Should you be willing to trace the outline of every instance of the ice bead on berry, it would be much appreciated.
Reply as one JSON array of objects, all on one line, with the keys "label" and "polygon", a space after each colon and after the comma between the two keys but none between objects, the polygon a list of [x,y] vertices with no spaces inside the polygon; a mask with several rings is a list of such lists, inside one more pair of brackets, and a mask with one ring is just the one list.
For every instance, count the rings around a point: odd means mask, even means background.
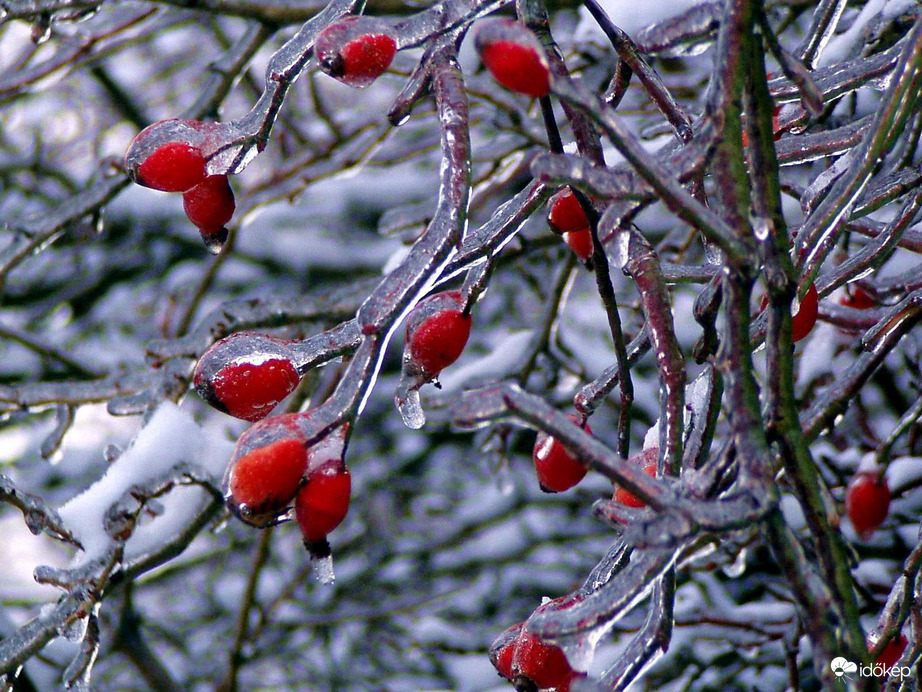
[{"label": "ice bead on berry", "polygon": [[215,408],[237,418],[253,422],[263,419],[296,388],[299,382],[299,374],[294,364],[295,355],[285,341],[253,332],[237,332],[213,344],[200,358],[193,376],[193,385],[198,394]]}]

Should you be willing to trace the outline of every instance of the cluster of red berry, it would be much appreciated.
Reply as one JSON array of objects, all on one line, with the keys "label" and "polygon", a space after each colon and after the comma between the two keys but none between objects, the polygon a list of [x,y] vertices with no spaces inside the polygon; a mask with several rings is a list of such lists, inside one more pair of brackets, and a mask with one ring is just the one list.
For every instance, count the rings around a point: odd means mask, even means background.
[{"label": "cluster of red berry", "polygon": [[[154,123],[140,132],[130,144],[125,161],[129,177],[137,184],[164,192],[182,192],[183,208],[188,218],[199,230],[206,247],[213,252],[219,252],[229,236],[226,226],[232,218],[237,204],[227,174],[208,174],[208,153],[220,149],[216,124],[184,119],[170,119]],[[327,26],[317,37],[315,51],[320,68],[329,75],[350,86],[361,88],[370,84],[388,68],[397,50],[397,43],[389,26],[381,20],[362,15],[346,17]]]},{"label": "cluster of red berry", "polygon": [[351,476],[343,461],[348,427],[344,425],[318,442],[309,445],[302,428],[310,413],[290,413],[264,419],[247,430],[239,439],[225,475],[226,501],[230,510],[245,523],[260,528],[270,526],[290,518],[290,509],[294,502],[294,516],[301,530],[305,545],[313,557],[326,557],[330,550],[327,537],[344,519],[348,511],[351,489]]},{"label": "cluster of red berry", "polygon": [[[558,692],[569,692],[572,682],[587,675],[572,668],[565,653],[559,646],[543,640],[528,629],[528,620],[509,627],[496,638],[489,648],[489,658],[500,676],[512,682],[518,692],[535,692],[539,690],[552,689]],[[563,608],[575,602],[579,597],[565,596],[548,602],[539,607],[534,614],[540,613],[549,607]]]},{"label": "cluster of red berry", "polygon": [[[484,65],[499,84],[512,91],[536,98],[549,96],[551,85],[551,69],[542,45],[535,35],[521,23],[509,18],[491,18],[479,22],[475,36],[475,46]],[[562,236],[569,247],[583,261],[588,260],[593,252],[589,221],[578,198],[568,186],[555,193],[549,203],[547,219],[550,229]]]},{"label": "cluster of red berry", "polygon": [[226,240],[228,233],[226,226],[233,216],[236,206],[235,198],[227,175],[209,175],[205,151],[213,145],[217,125],[194,120],[170,119],[155,123],[142,130],[133,140],[127,152],[125,162],[129,177],[137,184],[164,192],[181,192],[183,196],[183,208],[188,218],[199,230],[206,247],[213,251],[219,251]]},{"label": "cluster of red berry", "polygon": [[[328,535],[345,519],[350,502],[351,478],[344,461],[349,425],[345,424],[318,441],[308,441],[304,428],[310,412],[267,416],[296,389],[301,376],[292,342],[244,331],[215,343],[198,361],[193,384],[202,397],[219,410],[255,424],[240,437],[225,476],[226,501],[233,514],[252,526],[265,527],[295,517],[311,555],[329,555]],[[226,226],[235,212],[235,199],[226,174],[209,175],[206,152],[216,150],[214,124],[175,119],[153,124],[137,135],[126,156],[126,167],[133,182],[161,191],[183,193],[184,211],[210,248],[220,248],[227,236]],[[408,315],[403,360],[404,372],[418,387],[434,379],[459,358],[469,338],[472,323],[468,301],[460,291],[443,291],[420,301]],[[369,85],[389,68],[399,46],[389,24],[368,16],[349,16],[333,23],[318,34],[313,51],[321,70],[347,85],[359,88]],[[522,24],[512,19],[494,18],[479,22],[474,45],[495,80],[510,90],[538,99],[549,95],[553,76],[541,42]],[[526,621],[509,628],[496,639],[489,652],[496,670],[520,690],[554,689],[565,692],[581,673],[571,667],[563,650],[529,632]],[[882,473],[861,472],[849,483],[845,508],[860,538],[867,539],[887,517],[891,491]],[[533,461],[539,485],[544,492],[562,492],[576,486],[585,476],[589,468],[556,439],[540,431],[534,444]],[[573,190],[566,186],[550,198],[547,223],[584,262],[592,255],[591,225],[583,205]],[[799,341],[812,331],[818,316],[818,292],[811,283],[793,315],[792,341]],[[656,476],[658,449],[651,447],[630,459],[651,476]],[[612,500],[630,508],[642,508],[646,504],[625,488],[615,487]],[[877,660],[897,660],[907,642],[902,634],[884,647]],[[875,303],[857,288],[846,305],[863,309]],[[571,420],[591,434],[587,421],[571,414]]]},{"label": "cluster of red berry", "polygon": [[[327,537],[344,519],[348,510],[352,480],[343,461],[348,425],[310,445],[303,431],[311,412],[267,416],[296,389],[301,377],[295,342],[250,332],[237,332],[213,344],[198,361],[192,380],[196,391],[214,408],[255,424],[240,437],[225,476],[226,501],[232,512],[247,524],[262,528],[290,518],[292,503],[306,546],[313,556],[327,556],[329,549]],[[470,334],[471,317],[464,309],[464,299],[460,291],[443,291],[420,301],[407,317],[404,365],[430,380],[460,357]]]}]

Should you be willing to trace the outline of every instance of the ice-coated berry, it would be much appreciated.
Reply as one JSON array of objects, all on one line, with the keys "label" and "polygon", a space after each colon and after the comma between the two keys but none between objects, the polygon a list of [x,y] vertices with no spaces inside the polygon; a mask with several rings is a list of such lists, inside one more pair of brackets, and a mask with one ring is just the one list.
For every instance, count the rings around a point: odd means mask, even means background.
[{"label": "ice-coated berry", "polygon": [[434,378],[446,367],[455,362],[462,353],[470,335],[472,321],[470,314],[463,313],[464,299],[459,291],[445,291],[433,295],[419,302],[407,317],[407,323],[405,359],[409,370],[421,373],[427,379]]},{"label": "ice-coated berry", "polygon": [[[654,447],[650,447],[629,460],[641,466],[642,470],[650,476],[655,477],[657,469],[657,464],[658,448]],[[613,496],[613,500],[625,506],[632,508],[641,508],[646,506],[646,503],[625,488],[618,486],[614,489]]]},{"label": "ice-coated berry", "polygon": [[474,39],[476,48],[483,63],[497,82],[507,89],[536,98],[547,96],[550,90],[550,69],[542,46],[533,33],[520,23],[510,18],[494,17],[483,20],[476,26]]},{"label": "ice-coated berry", "polygon": [[263,419],[296,388],[299,382],[299,374],[293,363],[294,356],[285,342],[268,336],[249,332],[237,332],[212,345],[199,360],[193,376],[193,384],[197,392],[212,406],[234,417],[252,422]]},{"label": "ice-coated berry", "polygon": [[564,652],[559,646],[542,640],[526,628],[521,631],[514,651],[511,669],[513,682],[518,681],[526,688],[527,682],[533,683],[535,689],[557,689],[568,688],[576,673],[571,667]]},{"label": "ice-coated berry", "polygon": [[900,633],[890,640],[879,653],[875,660],[875,665],[880,665],[886,668],[891,668],[897,663],[902,656],[908,644],[908,639],[905,634]]},{"label": "ice-coated berry", "polygon": [[171,119],[154,123],[140,132],[131,143],[125,157],[126,169],[130,178],[139,185],[166,192],[185,192],[203,181],[207,174],[206,168],[207,162],[202,150],[207,134],[215,126],[197,121]]},{"label": "ice-coated berry", "polygon": [[891,493],[887,479],[875,471],[861,471],[854,476],[848,486],[845,499],[846,511],[858,536],[863,540],[868,540],[887,517],[891,498]]},{"label": "ice-coated berry", "polygon": [[318,36],[314,47],[319,65],[324,72],[347,85],[358,88],[367,87],[388,69],[396,53],[397,44],[390,26],[384,20],[363,15],[345,17],[329,25]]},{"label": "ice-coated berry", "polygon": [[489,647],[488,654],[490,661],[500,676],[507,680],[511,680],[513,675],[512,670],[513,659],[518,638],[525,623],[521,622],[509,627],[496,637]]},{"label": "ice-coated berry", "polygon": [[[588,471],[588,467],[576,459],[572,455],[563,444],[543,431],[538,432],[533,450],[533,462],[540,488],[545,492],[551,493],[562,492],[575,486],[584,478]],[[579,422],[575,415],[568,416],[575,423]],[[591,434],[589,426],[585,424],[584,429]]]},{"label": "ice-coated berry", "polygon": [[147,187],[167,192],[180,192],[190,189],[204,179],[206,162],[201,152],[197,147],[181,142],[171,142],[161,146],[143,161],[138,169],[138,182]]},{"label": "ice-coated berry", "polygon": [[351,476],[342,461],[337,459],[329,461],[309,473],[306,482],[297,495],[295,502],[295,514],[305,542],[309,545],[323,542],[330,533],[339,526],[348,512],[351,490]]},{"label": "ice-coated berry", "polygon": [[183,193],[183,208],[190,221],[205,234],[213,234],[219,232],[232,219],[235,209],[235,197],[226,175],[207,176],[203,181]]},{"label": "ice-coated berry", "polygon": [[589,229],[579,231],[564,233],[564,239],[566,243],[570,248],[580,259],[585,261],[591,257],[593,249],[591,235]]},{"label": "ice-coated berry", "polygon": [[861,310],[866,310],[876,307],[877,303],[873,296],[860,286],[852,286],[849,293],[844,294],[840,297],[838,302],[843,306]]},{"label": "ice-coated berry", "polygon": [[239,439],[225,476],[225,499],[232,512],[244,522],[257,527],[264,527],[277,522],[286,512],[300,489],[308,462],[308,452],[304,437],[298,425],[301,414],[286,414],[261,421],[244,432]]},{"label": "ice-coated berry", "polygon": [[[815,285],[811,283],[806,293],[797,306],[796,310],[792,316],[792,342],[796,342],[806,337],[812,330],[817,322],[819,297]],[[765,310],[769,303],[768,296],[766,295],[762,297],[761,306],[761,310]]]},{"label": "ice-coated berry", "polygon": [[554,232],[559,234],[574,233],[589,230],[589,222],[576,196],[568,186],[554,194],[549,201],[547,219],[548,225]]}]

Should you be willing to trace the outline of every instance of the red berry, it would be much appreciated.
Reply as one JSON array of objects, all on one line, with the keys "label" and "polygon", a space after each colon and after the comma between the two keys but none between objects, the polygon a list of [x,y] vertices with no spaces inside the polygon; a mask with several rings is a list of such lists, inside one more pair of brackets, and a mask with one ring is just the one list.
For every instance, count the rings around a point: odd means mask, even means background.
[{"label": "red berry", "polygon": [[550,198],[547,221],[551,229],[556,233],[561,234],[588,231],[589,227],[589,222],[576,196],[569,187],[565,187]]},{"label": "red berry", "polygon": [[396,53],[397,44],[387,23],[377,18],[362,15],[346,17],[328,26],[318,35],[315,45],[315,52],[321,69],[329,75],[350,86],[360,88],[367,86],[380,76],[390,65]]},{"label": "red berry", "polygon": [[192,120],[170,119],[154,123],[142,130],[132,141],[125,156],[125,164],[128,175],[137,184],[167,192],[184,192],[201,183],[207,175],[205,149],[214,146],[213,135],[220,125]]},{"label": "red berry", "polygon": [[321,543],[344,519],[348,511],[351,489],[351,475],[340,459],[334,459],[309,472],[307,480],[295,498],[295,509],[296,517],[306,544]]},{"label": "red berry", "polygon": [[900,633],[889,641],[880,652],[875,660],[875,664],[890,668],[894,666],[900,659],[908,644],[908,640],[905,634]]},{"label": "red berry", "polygon": [[263,335],[240,331],[214,344],[202,357],[196,367],[193,382],[195,389],[210,405],[241,420],[256,421],[263,419],[286,397],[295,389],[299,382],[299,374],[292,362],[293,355],[285,342]]},{"label": "red berry", "polygon": [[534,684],[536,689],[557,688],[569,684],[575,674],[561,648],[553,644],[544,641],[524,628],[519,636],[515,649],[511,669],[513,681],[524,678]]},{"label": "red berry", "polygon": [[[538,432],[533,451],[533,461],[540,488],[545,492],[552,493],[565,491],[575,486],[584,478],[588,471],[588,467],[573,457],[564,445],[543,431]],[[568,416],[575,423],[579,422],[575,415]],[[584,429],[591,434],[591,428],[587,425],[583,425]]]},{"label": "red berry", "polygon": [[257,421],[268,415],[277,404],[293,391],[299,381],[298,373],[289,360],[273,359],[256,364],[252,363],[230,364],[219,373],[212,383],[216,399],[223,403],[228,414],[242,420]]},{"label": "red berry", "polygon": [[[819,299],[817,289],[812,282],[798,306],[796,311],[792,316],[792,342],[796,342],[807,336],[812,330],[816,323],[818,316],[818,303]],[[769,300],[767,295],[762,297],[761,308],[763,311],[768,305]]]},{"label": "red berry", "polygon": [[839,299],[840,305],[855,309],[864,310],[876,307],[877,303],[873,296],[864,289],[857,285],[850,288],[852,292],[841,295]]},{"label": "red berry", "polygon": [[550,90],[550,69],[543,48],[533,33],[517,21],[507,18],[492,18],[483,21],[478,25],[475,35],[475,46],[484,64],[497,82],[506,88],[535,98],[547,96]]},{"label": "red berry", "polygon": [[492,643],[489,649],[488,654],[491,662],[500,676],[508,680],[513,679],[512,668],[514,654],[519,635],[525,623],[520,622],[508,628],[499,635]]},{"label": "red berry", "polygon": [[591,235],[589,229],[585,229],[577,232],[569,232],[564,234],[565,242],[578,257],[583,260],[587,260],[592,254],[593,249]]},{"label": "red berry", "polygon": [[845,500],[846,511],[856,532],[862,540],[868,540],[887,517],[891,498],[891,494],[888,481],[875,471],[864,471],[856,474],[848,485]]},{"label": "red berry", "polygon": [[183,142],[169,142],[159,147],[140,164],[137,174],[137,182],[147,187],[167,192],[181,192],[189,189],[201,182],[206,176],[206,161],[199,148]]},{"label": "red berry", "polygon": [[183,193],[183,205],[185,213],[191,222],[205,234],[213,234],[220,231],[231,219],[235,210],[235,200],[234,195],[226,175],[207,176],[201,183]]},{"label": "red berry", "polygon": [[471,316],[463,313],[464,298],[459,291],[447,291],[435,294],[420,302],[408,316],[406,340],[408,347],[407,359],[410,370],[418,370],[428,379],[436,377],[443,369],[456,361],[463,351],[469,337],[472,323]]},{"label": "red berry", "polygon": [[[629,460],[635,463],[641,464],[644,472],[651,477],[655,477],[657,469],[657,464],[658,448],[651,447],[636,455]],[[625,506],[633,508],[642,508],[647,504],[628,490],[618,485],[613,492],[613,500]]]},{"label": "red berry", "polygon": [[226,500],[233,513],[246,523],[259,527],[271,525],[283,514],[297,494],[307,467],[308,454],[303,435],[297,425],[300,414],[288,414],[261,421],[246,431],[239,439],[225,478],[226,490]]}]

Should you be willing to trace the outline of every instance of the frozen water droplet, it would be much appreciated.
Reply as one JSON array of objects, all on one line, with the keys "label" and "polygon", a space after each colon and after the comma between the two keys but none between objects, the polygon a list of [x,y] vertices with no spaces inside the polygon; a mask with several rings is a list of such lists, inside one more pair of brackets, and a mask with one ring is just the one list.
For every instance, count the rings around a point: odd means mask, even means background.
[{"label": "frozen water droplet", "polygon": [[744,573],[746,565],[747,550],[744,547],[738,554],[732,564],[723,566],[723,571],[729,578],[739,578]]},{"label": "frozen water droplet", "polygon": [[610,263],[618,268],[624,268],[628,262],[631,233],[631,229],[619,229],[616,233],[610,245]]},{"label": "frozen water droplet", "polygon": [[561,641],[561,647],[565,654],[572,668],[582,671],[586,671],[592,663],[595,651],[602,636],[590,631],[589,633],[574,638]]},{"label": "frozen water droplet", "polygon": [[50,39],[51,33],[51,22],[50,17],[43,17],[32,26],[31,34],[30,38],[35,45],[39,46],[45,43]]},{"label": "frozen water droplet", "polygon": [[414,430],[422,428],[426,421],[426,417],[421,405],[418,387],[415,382],[405,376],[402,376],[395,397],[395,404],[405,425],[409,428]]},{"label": "frozen water droplet", "polygon": [[227,240],[229,234],[227,228],[223,227],[215,232],[208,232],[202,231],[201,236],[206,249],[212,254],[216,255],[221,252]]},{"label": "frozen water droplet", "polygon": [[760,241],[764,241],[768,239],[770,235],[771,227],[767,219],[761,217],[753,219],[753,229],[756,239]]},{"label": "frozen water droplet", "polygon": [[312,556],[311,561],[311,565],[314,576],[319,583],[328,585],[332,585],[335,581],[335,574],[333,564],[333,560],[331,554],[321,557]]},{"label": "frozen water droplet", "polygon": [[513,493],[515,487],[514,482],[514,477],[511,469],[511,465],[504,460],[498,467],[494,476],[497,487],[502,495],[508,497]]},{"label": "frozen water droplet", "polygon": [[72,642],[78,642],[83,640],[86,634],[89,617],[83,617],[81,618],[76,618],[71,622],[65,624],[58,628],[58,634],[63,637]]},{"label": "frozen water droplet", "polygon": [[714,265],[718,265],[722,264],[722,252],[716,244],[708,241],[704,242],[705,256],[708,264]]},{"label": "frozen water droplet", "polygon": [[119,445],[112,443],[106,446],[103,453],[105,461],[108,463],[112,463],[118,459],[124,450]]}]

